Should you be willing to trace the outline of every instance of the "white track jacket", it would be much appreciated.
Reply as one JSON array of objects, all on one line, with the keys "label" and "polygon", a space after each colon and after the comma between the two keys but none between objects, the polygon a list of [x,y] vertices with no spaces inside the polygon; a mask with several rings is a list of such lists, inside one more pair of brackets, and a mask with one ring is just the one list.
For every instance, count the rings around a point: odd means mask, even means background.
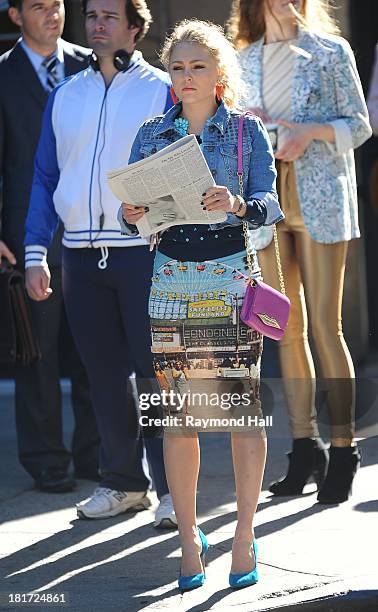
[{"label": "white track jacket", "polygon": [[117,215],[120,203],[114,196],[107,185],[106,172],[127,165],[134,138],[143,121],[165,112],[172,104],[169,89],[169,78],[166,73],[148,64],[139,51],[135,51],[128,70],[116,74],[110,85],[106,87],[101,73],[91,67],[63,81],[50,95],[44,115],[40,139],[36,155],[34,177],[26,225],[25,248],[25,267],[44,265],[48,248],[61,218],[64,225],[63,245],[69,248],[136,246],[148,244],[144,238],[121,236]]}]

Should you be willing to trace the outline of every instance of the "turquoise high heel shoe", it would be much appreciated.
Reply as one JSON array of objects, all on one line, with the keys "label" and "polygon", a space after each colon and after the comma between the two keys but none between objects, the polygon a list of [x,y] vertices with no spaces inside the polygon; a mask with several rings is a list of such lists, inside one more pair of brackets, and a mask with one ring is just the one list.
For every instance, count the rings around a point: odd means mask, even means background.
[{"label": "turquoise high heel shoe", "polygon": [[198,533],[200,537],[202,546],[200,557],[203,569],[203,572],[194,575],[186,576],[179,575],[178,582],[178,586],[181,591],[187,591],[195,589],[202,586],[205,580],[205,557],[207,552],[209,548],[209,545],[205,535],[203,533],[199,527],[198,529]]},{"label": "turquoise high heel shoe", "polygon": [[257,543],[254,538],[252,547],[253,549],[255,561],[255,566],[253,570],[249,572],[243,573],[229,573],[229,583],[230,587],[235,589],[242,588],[256,584],[259,580],[257,564]]}]

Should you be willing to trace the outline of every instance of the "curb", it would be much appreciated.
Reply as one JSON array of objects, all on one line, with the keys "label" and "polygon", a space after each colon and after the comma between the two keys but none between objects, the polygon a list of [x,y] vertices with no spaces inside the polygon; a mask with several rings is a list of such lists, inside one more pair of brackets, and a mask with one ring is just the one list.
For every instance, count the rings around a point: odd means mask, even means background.
[{"label": "curb", "polygon": [[279,610],[279,612],[325,612],[377,612],[378,608],[378,590],[365,590],[363,591],[351,591],[341,596],[321,598],[287,606],[269,608],[265,610]]}]

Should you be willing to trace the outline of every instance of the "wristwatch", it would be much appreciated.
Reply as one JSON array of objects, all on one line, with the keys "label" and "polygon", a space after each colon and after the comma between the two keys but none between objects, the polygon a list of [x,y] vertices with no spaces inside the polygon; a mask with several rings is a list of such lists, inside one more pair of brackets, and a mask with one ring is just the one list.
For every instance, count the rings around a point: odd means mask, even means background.
[{"label": "wristwatch", "polygon": [[246,203],[244,199],[239,195],[234,196],[234,197],[239,203],[239,205],[236,211],[233,211],[233,214],[237,216],[238,216],[238,214],[242,209],[245,204],[246,206]]}]

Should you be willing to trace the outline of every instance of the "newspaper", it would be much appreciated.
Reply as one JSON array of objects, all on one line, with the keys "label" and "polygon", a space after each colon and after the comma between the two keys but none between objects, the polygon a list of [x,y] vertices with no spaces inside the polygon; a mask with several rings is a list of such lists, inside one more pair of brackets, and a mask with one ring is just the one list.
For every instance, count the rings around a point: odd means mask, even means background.
[{"label": "newspaper", "polygon": [[148,207],[149,211],[138,221],[137,226],[140,236],[146,237],[175,225],[220,223],[227,219],[227,213],[223,211],[206,211],[201,207],[202,194],[215,184],[214,180],[198,143],[195,135],[187,135],[149,157],[129,165],[125,168],[108,172],[107,177],[109,186],[113,193],[120,201],[143,207]]}]

